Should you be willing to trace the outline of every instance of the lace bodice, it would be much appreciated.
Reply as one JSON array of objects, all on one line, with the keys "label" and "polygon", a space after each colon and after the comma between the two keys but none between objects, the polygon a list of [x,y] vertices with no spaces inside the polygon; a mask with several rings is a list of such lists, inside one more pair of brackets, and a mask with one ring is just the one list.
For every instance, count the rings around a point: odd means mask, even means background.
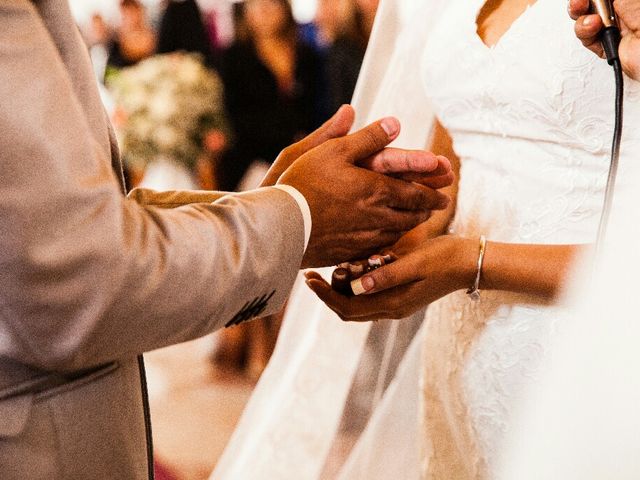
[{"label": "lace bodice", "polygon": [[[476,18],[485,0],[451,0],[423,53],[422,79],[441,123],[449,131],[462,164],[456,216],[451,229],[464,236],[487,235],[489,240],[516,243],[561,244],[591,243],[595,240],[606,182],[614,117],[613,105],[614,83],[610,66],[584,49],[574,36],[573,23],[566,14],[566,1],[539,0],[517,19],[496,45],[488,48],[477,35]],[[425,352],[425,478],[492,478],[492,471],[499,458],[500,444],[520,395],[537,370],[553,332],[563,315],[562,309],[551,306],[536,305],[535,299],[503,292],[484,292],[481,304],[475,306],[461,293],[453,294],[429,308]],[[627,124],[638,124],[638,86],[627,82]],[[637,141],[634,128],[625,133],[626,144]]]},{"label": "lace bodice", "polygon": [[582,243],[592,241],[600,211],[608,166],[613,123],[613,77],[610,67],[582,47],[573,34],[573,23],[567,16],[564,1],[540,0],[519,17],[494,48],[487,47],[476,34],[476,18],[484,0],[452,1],[426,49],[423,64],[423,78],[440,120],[453,137],[456,151],[462,161],[461,189],[458,227],[465,233],[474,234],[480,231],[492,234],[495,240],[544,243]]}]

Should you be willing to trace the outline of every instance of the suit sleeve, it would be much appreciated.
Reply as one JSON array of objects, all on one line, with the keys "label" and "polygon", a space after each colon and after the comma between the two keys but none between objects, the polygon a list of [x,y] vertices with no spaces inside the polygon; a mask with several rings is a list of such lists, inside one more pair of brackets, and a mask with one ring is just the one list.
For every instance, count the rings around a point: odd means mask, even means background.
[{"label": "suit sleeve", "polygon": [[30,1],[0,0],[0,113],[0,355],[50,371],[76,371],[200,336],[223,326],[257,299],[271,298],[262,314],[276,312],[287,298],[300,265],[304,247],[303,217],[294,199],[284,192],[271,188],[168,209],[142,205],[122,195],[107,152],[96,143],[58,52]]},{"label": "suit sleeve", "polygon": [[144,188],[135,188],[128,194],[128,198],[143,206],[163,208],[168,209],[200,203],[212,203],[228,195],[233,195],[232,193],[211,191],[200,191],[196,190],[190,191],[166,191],[162,192]]}]

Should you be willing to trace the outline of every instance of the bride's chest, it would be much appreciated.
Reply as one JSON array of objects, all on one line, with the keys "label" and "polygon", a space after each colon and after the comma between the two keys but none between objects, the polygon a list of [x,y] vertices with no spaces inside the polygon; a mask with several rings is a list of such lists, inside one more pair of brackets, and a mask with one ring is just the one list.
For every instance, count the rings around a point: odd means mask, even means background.
[{"label": "bride's chest", "polygon": [[501,136],[533,137],[542,140],[567,142],[578,123],[585,129],[610,129],[613,116],[613,75],[607,64],[586,50],[574,36],[573,21],[567,16],[565,2],[557,0],[539,0],[514,21],[493,47],[486,46],[478,35],[476,20],[485,0],[451,0],[429,38],[423,54],[421,70],[424,85],[442,123],[455,134],[455,130],[484,132]]}]

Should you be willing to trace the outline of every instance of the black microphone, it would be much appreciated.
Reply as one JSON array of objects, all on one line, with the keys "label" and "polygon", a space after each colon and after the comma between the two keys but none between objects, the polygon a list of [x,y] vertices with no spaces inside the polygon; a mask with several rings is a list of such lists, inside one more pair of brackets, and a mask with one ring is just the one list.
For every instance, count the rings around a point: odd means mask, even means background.
[{"label": "black microphone", "polygon": [[601,33],[601,40],[606,56],[608,62],[611,66],[615,61],[619,60],[618,50],[621,36],[616,15],[611,0],[590,0],[592,11],[601,17],[604,27]]},{"label": "black microphone", "polygon": [[621,35],[616,15],[613,7],[612,0],[590,0],[591,11],[598,14],[602,20],[604,27],[600,34],[600,38],[609,65],[613,66],[615,78],[615,121],[609,172],[600,222],[595,252],[599,255],[599,251],[605,240],[609,217],[612,207],[618,168],[622,136],[623,122],[624,78],[618,50],[620,45]]}]

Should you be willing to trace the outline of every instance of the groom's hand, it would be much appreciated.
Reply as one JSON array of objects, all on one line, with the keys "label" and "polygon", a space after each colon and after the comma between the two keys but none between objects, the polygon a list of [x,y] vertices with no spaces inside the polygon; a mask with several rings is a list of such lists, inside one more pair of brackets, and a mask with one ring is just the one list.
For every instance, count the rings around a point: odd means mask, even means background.
[{"label": "groom's hand", "polygon": [[[438,189],[451,185],[454,179],[454,175],[449,160],[441,156],[435,157],[424,152],[411,152],[390,148],[386,148],[358,162],[358,165],[376,172],[419,183],[431,188]],[[277,158],[262,182],[261,186],[274,186],[280,177],[294,162],[304,154],[330,140],[346,136],[353,125],[356,114],[350,105],[343,105],[332,118],[311,134],[300,141],[284,149]],[[321,157],[317,161],[324,161]]]},{"label": "groom's hand", "polygon": [[[627,75],[640,81],[640,0],[615,0],[613,5],[619,21],[622,37],[619,52],[623,69]],[[576,35],[588,49],[604,58],[604,53],[599,36],[603,26],[601,18],[596,14],[590,12],[589,0],[570,0],[568,8],[571,18],[576,20],[575,29]]]},{"label": "groom's hand", "polygon": [[384,150],[386,146],[398,137],[400,130],[400,123],[395,118],[386,118],[350,135],[326,141],[301,156],[280,178],[278,183],[292,186],[302,193],[310,207],[312,219],[311,237],[303,262],[303,267],[333,265],[349,259],[365,257],[395,243],[403,234],[429,218],[432,210],[446,208],[450,198],[434,189],[371,171],[357,165],[376,166],[390,174],[400,164],[418,171],[436,171],[440,168],[447,171],[448,163],[428,152],[391,149]]}]

